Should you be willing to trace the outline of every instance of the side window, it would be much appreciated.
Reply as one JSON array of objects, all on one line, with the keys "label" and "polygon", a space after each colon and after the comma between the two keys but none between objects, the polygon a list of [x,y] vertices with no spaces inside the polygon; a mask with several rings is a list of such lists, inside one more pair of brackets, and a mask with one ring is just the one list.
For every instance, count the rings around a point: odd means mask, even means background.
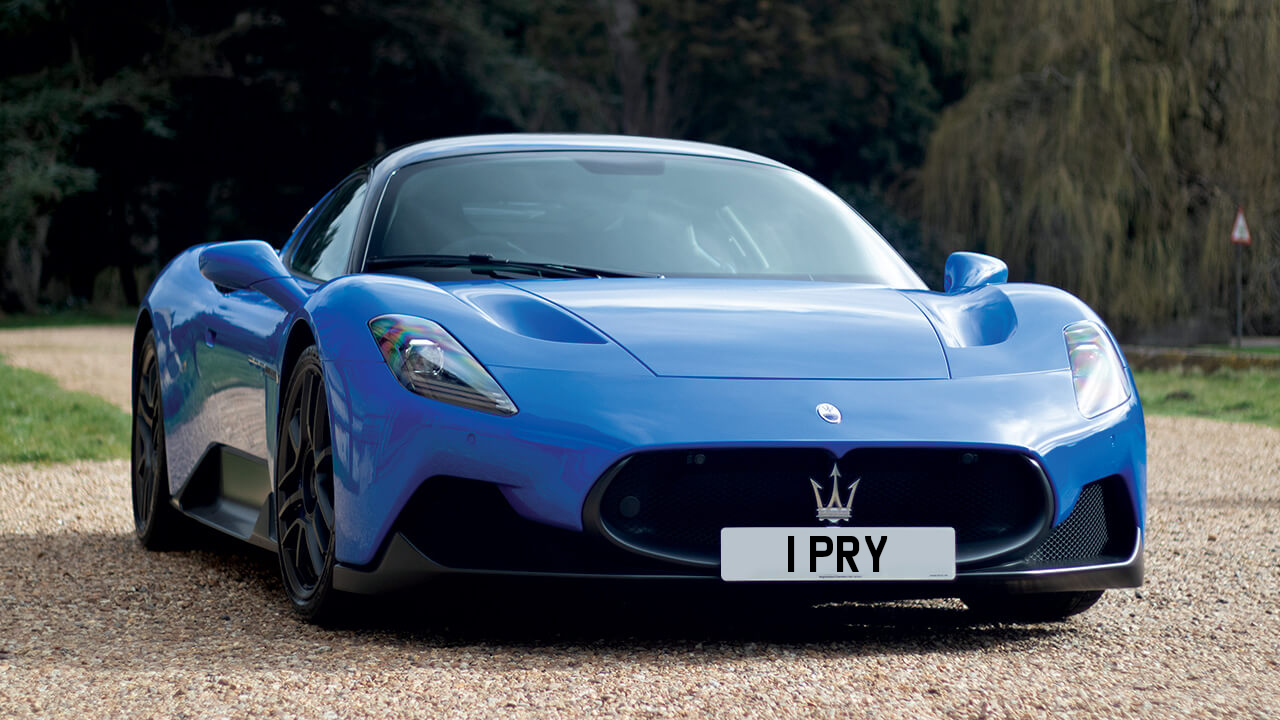
[{"label": "side window", "polygon": [[292,270],[325,282],[345,272],[367,187],[364,177],[350,179],[335,191],[329,203],[321,210],[305,236],[300,241],[291,261]]}]

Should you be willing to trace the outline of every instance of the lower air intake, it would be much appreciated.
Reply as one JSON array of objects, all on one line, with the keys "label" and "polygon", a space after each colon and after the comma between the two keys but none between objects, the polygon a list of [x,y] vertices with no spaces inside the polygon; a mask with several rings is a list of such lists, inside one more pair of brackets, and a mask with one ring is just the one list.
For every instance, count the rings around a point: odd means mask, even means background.
[{"label": "lower air intake", "polygon": [[1043,567],[1077,564],[1094,564],[1125,557],[1132,549],[1135,539],[1136,528],[1131,516],[1132,509],[1121,478],[1108,478],[1085,486],[1068,518],[1051,531],[1043,542],[1025,560],[1026,565]]}]

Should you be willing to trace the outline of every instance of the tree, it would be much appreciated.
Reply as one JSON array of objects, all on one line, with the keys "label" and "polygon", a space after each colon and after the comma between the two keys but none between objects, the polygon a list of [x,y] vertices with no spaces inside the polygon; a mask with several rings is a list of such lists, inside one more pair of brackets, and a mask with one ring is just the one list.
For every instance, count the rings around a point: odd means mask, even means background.
[{"label": "tree", "polygon": [[134,264],[159,264],[193,243],[249,237],[278,242],[328,186],[369,157],[400,144],[445,135],[511,130],[625,132],[721,142],[774,156],[845,191],[910,242],[915,225],[899,221],[890,198],[899,179],[919,163],[936,113],[956,85],[955,0],[905,0],[764,2],[760,0],[485,0],[243,0],[229,3],[144,1],[123,6],[79,0],[9,0],[0,9],[0,140],[4,145],[0,231],[6,259],[0,279],[0,307],[30,309],[56,286],[86,298],[100,269],[117,265],[129,300]]},{"label": "tree", "polygon": [[73,196],[95,189],[98,171],[77,161],[76,147],[89,125],[124,112],[142,110],[160,94],[145,76],[129,68],[100,71],[83,54],[79,29],[70,20],[72,2],[53,0],[11,2],[0,16],[0,59],[16,71],[0,80],[0,147],[4,161],[0,169],[0,238],[4,243],[4,264],[0,279],[0,309],[36,310],[43,279],[53,216],[60,203]]},{"label": "tree", "polygon": [[919,162],[940,99],[921,51],[937,38],[914,30],[937,25],[936,0],[889,1],[852,4],[831,1],[761,2],[754,0],[597,0],[588,4],[554,0],[535,0],[520,21],[515,52],[530,62],[498,84],[527,87],[514,102],[500,104],[508,118],[523,129],[599,131],[689,138],[726,143],[786,159],[827,178],[865,183],[898,175]]},{"label": "tree", "polygon": [[1226,240],[1237,203],[1245,205],[1255,240],[1247,280],[1248,321],[1255,330],[1280,330],[1280,251],[1275,242],[1280,210],[1280,176],[1274,115],[1280,104],[1280,78],[1271,69],[1280,50],[1280,4],[1203,0],[1098,0],[1085,4],[1038,0],[1004,0],[971,4],[970,89],[963,100],[944,112],[931,138],[919,179],[924,223],[933,230],[936,250],[981,249],[1005,258],[1013,276],[1065,286],[1096,307],[1124,334],[1229,306],[1233,254]]}]

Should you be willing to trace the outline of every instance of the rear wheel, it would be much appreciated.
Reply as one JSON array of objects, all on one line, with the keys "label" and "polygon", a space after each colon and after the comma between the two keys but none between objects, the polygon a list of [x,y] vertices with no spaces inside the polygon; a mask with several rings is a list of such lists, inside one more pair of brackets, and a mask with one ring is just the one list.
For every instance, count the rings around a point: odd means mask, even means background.
[{"label": "rear wheel", "polygon": [[310,621],[321,622],[333,619],[344,596],[333,589],[333,573],[335,562],[335,525],[332,444],[323,370],[318,351],[311,346],[302,353],[290,377],[284,397],[277,449],[275,495],[278,554],[285,590],[295,610]]},{"label": "rear wheel", "polygon": [[170,505],[168,482],[163,410],[161,399],[160,375],[154,333],[149,331],[140,349],[134,376],[134,385],[131,463],[132,499],[136,536],[144,547],[151,550],[159,550],[173,547],[185,539],[181,515]]},{"label": "rear wheel", "polygon": [[960,598],[974,612],[991,619],[1015,622],[1045,622],[1060,621],[1090,609],[1101,597],[1104,591],[1083,591],[1079,592],[1035,593],[1022,594],[993,592],[969,595]]}]

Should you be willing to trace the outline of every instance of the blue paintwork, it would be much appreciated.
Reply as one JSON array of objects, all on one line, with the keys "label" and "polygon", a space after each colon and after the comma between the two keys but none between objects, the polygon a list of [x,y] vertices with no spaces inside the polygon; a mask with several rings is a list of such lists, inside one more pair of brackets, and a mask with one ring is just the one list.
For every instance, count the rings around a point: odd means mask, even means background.
[{"label": "blue paintwork", "polygon": [[[686,279],[602,279],[567,283],[553,280],[518,283],[520,288],[561,307],[589,323],[627,349],[655,375],[674,377],[811,379],[916,379],[948,377],[946,361],[937,335],[926,316],[900,292],[887,288],[849,284],[746,280],[732,282]],[[884,353],[885,346],[895,348],[896,352]]]},{"label": "blue paintwork", "polygon": [[201,273],[206,279],[225,290],[251,290],[266,297],[287,310],[294,310],[305,301],[307,296],[281,261],[276,251],[267,243],[257,240],[244,240],[216,244],[203,249],[198,257],[198,265]]},{"label": "blue paintwork", "polygon": [[[1077,410],[1062,330],[1082,318],[1102,323],[1088,307],[1065,292],[1045,286],[1003,283],[1002,262],[963,254],[947,263],[951,293],[839,283],[758,280],[649,278],[504,280],[429,283],[399,276],[355,273],[321,284],[290,276],[276,255],[259,242],[194,247],[174,259],[153,284],[142,307],[155,329],[162,379],[171,492],[178,494],[209,447],[224,443],[273,465],[284,355],[291,332],[310,331],[323,358],[333,428],[338,561],[358,567],[374,560],[399,510],[422,481],[438,474],[474,478],[497,484],[521,516],[557,527],[581,530],[583,502],[590,487],[611,464],[638,449],[728,446],[814,446],[840,455],[858,446],[980,446],[1015,449],[1041,460],[1054,489],[1056,523],[1066,518],[1084,484],[1114,474],[1126,478],[1139,527],[1144,523],[1146,490],[1145,430],[1137,393],[1116,409],[1087,420]],[[390,313],[427,318],[443,326],[486,366],[520,410],[509,418],[482,413],[416,396],[397,382],[369,333],[369,320]],[[393,152],[370,167],[371,186],[352,261],[356,265],[383,185],[396,167],[434,157],[543,147],[638,148],[712,155],[773,164],[765,158],[700,144],[586,136],[495,136],[427,143]],[[824,423],[813,408],[824,401],[842,408],[842,424]],[[225,295],[210,280],[233,289]]]},{"label": "blue paintwork", "polygon": [[287,278],[291,275],[284,266],[275,250],[261,240],[243,240],[217,244],[206,248],[200,253],[198,263],[202,275],[211,282],[233,290],[250,289],[254,285],[273,278]]},{"label": "blue paintwork", "polygon": [[952,253],[947,259],[944,269],[944,292],[952,293],[975,289],[985,285],[1008,282],[1008,269],[1006,264],[999,259],[983,254],[963,251]]}]

